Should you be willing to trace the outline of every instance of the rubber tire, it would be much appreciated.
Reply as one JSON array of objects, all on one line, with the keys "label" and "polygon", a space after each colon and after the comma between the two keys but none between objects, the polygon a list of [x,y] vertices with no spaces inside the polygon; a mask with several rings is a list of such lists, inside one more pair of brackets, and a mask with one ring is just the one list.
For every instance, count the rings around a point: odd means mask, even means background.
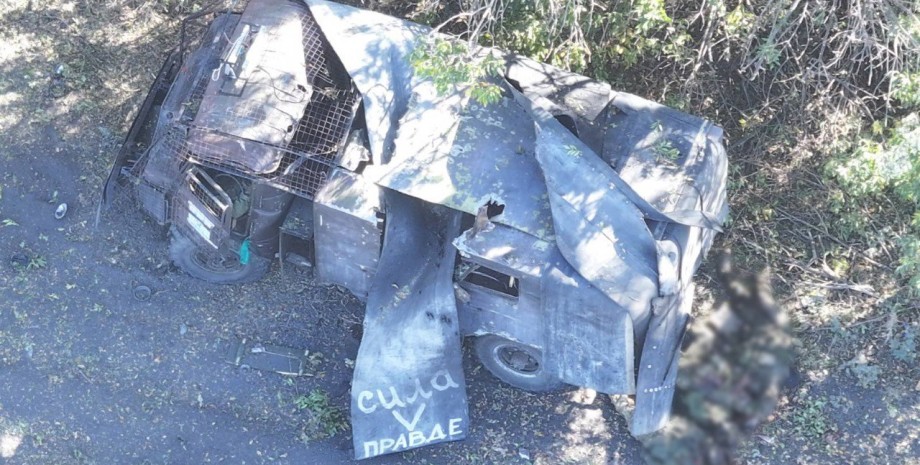
[{"label": "rubber tire", "polygon": [[268,273],[272,260],[252,254],[248,264],[241,267],[238,271],[230,272],[216,272],[203,267],[193,258],[199,247],[195,242],[173,229],[170,233],[169,254],[170,258],[175,265],[190,276],[213,284],[240,284],[258,281]]},{"label": "rubber tire", "polygon": [[[503,382],[520,389],[532,392],[549,392],[558,390],[566,386],[563,382],[544,369],[542,353],[539,349],[529,346],[495,335],[490,334],[475,338],[474,347],[479,360],[488,371]],[[506,365],[499,357],[499,349],[504,346],[509,346],[525,352],[537,361],[540,367],[533,375],[525,375]]]}]

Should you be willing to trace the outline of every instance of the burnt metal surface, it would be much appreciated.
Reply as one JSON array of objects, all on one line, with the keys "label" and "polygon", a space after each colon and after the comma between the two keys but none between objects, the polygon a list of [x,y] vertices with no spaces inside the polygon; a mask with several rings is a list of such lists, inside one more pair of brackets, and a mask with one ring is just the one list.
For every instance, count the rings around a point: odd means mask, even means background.
[{"label": "burnt metal surface", "polygon": [[442,206],[433,205],[391,190],[385,190],[387,213],[385,240],[378,269],[368,295],[363,336],[357,357],[352,384],[351,424],[356,458],[361,459],[441,442],[463,439],[468,431],[468,409],[465,383],[461,362],[460,334],[453,285],[455,251],[449,241],[460,232],[460,213]]}]

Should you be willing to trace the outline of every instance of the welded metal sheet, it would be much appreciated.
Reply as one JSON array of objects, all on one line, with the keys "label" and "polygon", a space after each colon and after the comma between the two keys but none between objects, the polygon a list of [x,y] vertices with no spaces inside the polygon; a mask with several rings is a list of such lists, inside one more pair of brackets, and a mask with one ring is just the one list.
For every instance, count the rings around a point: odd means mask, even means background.
[{"label": "welded metal sheet", "polygon": [[459,233],[460,217],[459,212],[421,201],[394,191],[385,191],[387,214],[384,248],[368,296],[362,341],[358,352],[352,384],[351,420],[356,458],[361,459],[447,441],[464,439],[468,428],[468,409],[465,382],[462,369],[459,324],[453,286],[453,271],[456,252],[449,241]]},{"label": "welded metal sheet", "polygon": [[616,173],[570,132],[534,103],[530,109],[537,125],[536,158],[539,162],[546,180],[556,233],[556,243],[563,256],[582,276],[607,295],[611,301],[629,310],[634,319],[646,318],[651,299],[658,295],[657,252],[654,240],[645,223],[644,214],[617,184]]},{"label": "welded metal sheet", "polygon": [[431,30],[427,27],[381,14],[321,0],[305,0],[325,36],[362,94],[370,148],[375,165],[387,162],[396,132],[397,122],[404,113],[411,97],[410,81],[414,72],[408,59],[419,38]]},{"label": "welded metal sheet", "polygon": [[511,98],[503,98],[500,102],[484,106],[460,93],[440,96],[431,82],[419,82],[413,89],[415,98],[400,122],[392,158],[387,165],[366,170],[364,174],[378,184],[424,200],[475,215],[480,207],[491,201],[504,206],[504,213],[491,219],[495,223],[504,224],[550,242],[553,237],[553,223],[544,180],[534,156],[534,129],[532,119],[522,107]]},{"label": "welded metal sheet", "polygon": [[569,384],[591,388],[603,393],[618,394],[632,394],[635,389],[634,331],[633,320],[628,311],[610,300],[607,295],[579,274],[567,261],[558,250],[553,250],[553,255],[542,278],[545,341],[550,350],[546,351],[544,363],[557,374],[558,378]]}]

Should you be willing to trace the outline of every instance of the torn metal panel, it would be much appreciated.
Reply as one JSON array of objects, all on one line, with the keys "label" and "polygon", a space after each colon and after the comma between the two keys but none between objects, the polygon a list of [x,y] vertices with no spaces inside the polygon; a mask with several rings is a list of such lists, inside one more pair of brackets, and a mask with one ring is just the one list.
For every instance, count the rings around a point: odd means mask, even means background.
[{"label": "torn metal panel", "polygon": [[[461,255],[479,258],[490,267],[517,277],[520,281],[520,295],[516,298],[481,298],[479,293],[488,291],[469,287],[461,281],[459,285],[469,291],[470,302],[457,304],[472,311],[463,317],[472,320],[467,324],[487,332],[543,349],[545,366],[565,382],[575,385],[590,387],[604,393],[632,393],[634,389],[633,350],[634,342],[632,318],[626,309],[616,304],[578,273],[563,257],[556,245],[519,232],[501,224],[470,237],[468,231],[453,241]],[[504,301],[506,307],[495,307]]]},{"label": "torn metal panel", "polygon": [[533,125],[524,110],[510,98],[484,108],[460,92],[442,96],[435,91],[433,83],[415,77],[409,59],[416,41],[430,30],[426,28],[378,14],[318,0],[308,0],[311,10],[330,43],[363,94],[369,142],[374,164],[366,168],[363,174],[380,185],[429,202],[443,205],[472,214],[490,200],[506,205],[505,212],[494,220],[546,240],[552,240],[552,220],[542,176],[533,158]]},{"label": "torn metal panel", "polygon": [[388,190],[385,194],[387,214],[385,241],[378,270],[368,295],[363,336],[357,357],[352,385],[351,421],[356,459],[361,459],[447,441],[463,439],[468,429],[468,410],[464,377],[461,362],[460,334],[453,285],[455,251],[448,241],[459,233],[460,213]]},{"label": "torn metal panel", "polygon": [[480,336],[487,334],[494,334],[539,349],[546,348],[545,327],[545,316],[539,292],[541,288],[539,282],[533,283],[521,281],[521,296],[514,297],[499,295],[491,289],[466,283],[457,283],[455,290],[463,295],[457,297],[462,334]]},{"label": "torn metal panel", "polygon": [[599,154],[602,150],[606,128],[606,110],[611,97],[615,94],[607,83],[599,82],[584,76],[560,69],[545,63],[540,63],[518,54],[506,54],[505,77],[528,98],[541,97],[554,104],[549,111],[562,122],[593,150]]},{"label": "torn metal panel", "polygon": [[662,211],[669,211],[674,198],[680,195],[684,186],[692,185],[698,192],[703,204],[692,208],[699,208],[720,222],[724,221],[726,213],[725,188],[727,161],[723,154],[713,153],[715,144],[721,147],[721,129],[704,120],[627,93],[615,93],[607,114],[607,128],[602,156],[641,197]]},{"label": "torn metal panel", "polygon": [[556,243],[563,256],[582,276],[607,295],[610,300],[627,309],[636,321],[646,320],[651,299],[658,295],[657,278],[657,250],[640,210],[614,183],[615,172],[552,117],[545,116],[535,124],[539,126],[535,153],[547,183],[556,231]]},{"label": "torn metal panel", "polygon": [[465,334],[495,334],[540,349],[546,347],[542,281],[547,265],[555,252],[555,245],[497,223],[489,229],[481,231],[474,235],[467,230],[452,242],[464,260],[504,273],[518,281],[518,295],[509,295],[478,284],[463,276],[456,276],[458,291],[464,293],[457,299],[460,310],[461,324]]},{"label": "torn metal panel", "polygon": [[520,55],[508,55],[506,59],[506,77],[520,87],[523,93],[529,97],[535,95],[545,98],[569,109],[577,116],[587,121],[594,121],[604,112],[612,94],[609,84],[593,80],[585,76],[566,71],[545,63],[541,63]]},{"label": "torn metal panel", "polygon": [[503,267],[515,273],[535,278],[539,278],[544,272],[555,248],[555,244],[527,235],[523,235],[509,227],[499,224],[488,230],[479,232],[473,237],[468,230],[456,238],[452,243],[462,255],[479,257],[495,266]]},{"label": "torn metal panel", "polygon": [[304,0],[308,5],[323,33],[362,94],[370,148],[375,164],[382,164],[388,161],[397,129],[397,122],[406,110],[411,96],[410,83],[413,72],[408,59],[419,38],[431,30],[427,27],[381,14],[321,0]]},{"label": "torn metal panel", "polygon": [[636,383],[636,406],[629,429],[635,437],[655,432],[665,426],[670,414],[678,368],[680,349],[689,319],[695,289],[693,283],[688,283],[680,292],[664,297],[656,299],[653,304],[653,313],[639,363],[638,377]]},{"label": "torn metal panel", "polygon": [[544,181],[539,166],[534,158],[534,133],[532,120],[524,109],[512,99],[504,98],[500,102],[485,107],[459,93],[440,96],[431,82],[420,82],[413,89],[414,97],[408,111],[401,120],[391,163],[381,167],[369,167],[364,174],[378,184],[430,202],[440,204],[474,215],[482,205],[492,201],[505,206],[503,213],[491,220],[552,242],[553,224]]}]

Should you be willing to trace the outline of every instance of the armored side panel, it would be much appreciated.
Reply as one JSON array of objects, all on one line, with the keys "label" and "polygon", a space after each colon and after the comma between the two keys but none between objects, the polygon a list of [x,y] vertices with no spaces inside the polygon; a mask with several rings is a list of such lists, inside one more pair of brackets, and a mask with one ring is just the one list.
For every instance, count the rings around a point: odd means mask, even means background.
[{"label": "armored side panel", "polygon": [[334,169],[326,183],[316,196],[313,208],[315,234],[316,276],[321,281],[342,285],[357,296],[366,296],[372,278],[376,271],[381,248],[382,236],[377,213],[382,210],[379,189],[353,173],[340,169]]},{"label": "armored side panel", "polygon": [[505,338],[542,349],[546,346],[544,330],[545,318],[542,299],[541,276],[554,249],[554,245],[504,225],[493,224],[491,228],[473,234],[468,230],[453,241],[461,256],[461,264],[455,277],[458,288],[458,305],[460,309],[461,329],[465,335],[497,334]]}]

